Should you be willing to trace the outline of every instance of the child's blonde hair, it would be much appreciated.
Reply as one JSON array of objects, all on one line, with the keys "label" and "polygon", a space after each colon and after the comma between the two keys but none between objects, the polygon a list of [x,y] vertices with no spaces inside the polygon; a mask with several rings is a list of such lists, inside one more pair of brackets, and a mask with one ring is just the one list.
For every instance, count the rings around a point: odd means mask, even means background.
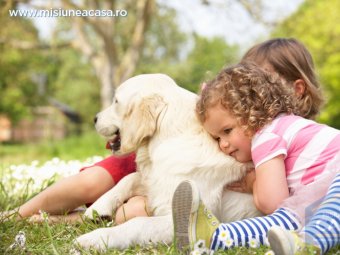
[{"label": "child's blonde hair", "polygon": [[245,128],[245,132],[250,136],[254,134],[265,125],[273,120],[278,114],[283,113],[289,114],[293,113],[298,115],[300,113],[296,103],[297,100],[294,94],[294,90],[291,86],[287,86],[279,76],[268,72],[253,63],[248,63],[244,62],[239,64],[222,70],[215,79],[207,83],[201,94],[196,106],[196,111],[201,122],[205,122],[207,115],[207,109],[220,103],[236,118],[238,123]]},{"label": "child's blonde hair", "polygon": [[315,118],[320,111],[320,109],[323,103],[323,96],[320,89],[320,85],[315,72],[312,56],[303,44],[294,38],[275,38],[256,45],[253,47],[243,56],[242,61],[252,61],[263,67],[266,66],[276,72],[284,79],[288,82],[291,83],[301,78],[306,84],[305,92],[301,96],[297,102],[300,109],[300,116],[307,118]]}]

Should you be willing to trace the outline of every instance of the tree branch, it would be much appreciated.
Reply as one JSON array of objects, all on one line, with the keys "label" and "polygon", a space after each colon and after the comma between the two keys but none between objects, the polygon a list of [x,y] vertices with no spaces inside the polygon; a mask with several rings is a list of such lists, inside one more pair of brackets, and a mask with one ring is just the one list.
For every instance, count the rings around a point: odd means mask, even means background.
[{"label": "tree branch", "polygon": [[140,53],[141,48],[143,44],[145,36],[145,32],[149,23],[154,6],[156,0],[139,0],[137,3],[136,19],[136,23],[134,31],[132,36],[132,40],[130,46],[127,50],[123,57],[120,65],[118,69],[116,77],[115,84],[119,84],[121,81],[125,80],[131,76],[135,70],[139,59]]},{"label": "tree branch", "polygon": [[[82,19],[83,20],[93,28],[96,33],[100,36],[105,36],[105,34],[102,29],[103,25],[98,18],[86,16],[82,16],[80,17],[75,17],[74,20],[78,19]],[[89,10],[83,6],[76,5],[76,4],[69,0],[62,0],[63,7],[66,9],[75,10]]]}]

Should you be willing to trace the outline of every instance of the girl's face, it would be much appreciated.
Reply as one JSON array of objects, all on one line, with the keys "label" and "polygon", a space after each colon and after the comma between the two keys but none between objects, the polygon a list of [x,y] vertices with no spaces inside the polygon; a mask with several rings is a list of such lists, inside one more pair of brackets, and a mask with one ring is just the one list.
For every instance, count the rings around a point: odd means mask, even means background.
[{"label": "girl's face", "polygon": [[222,152],[233,157],[238,161],[242,163],[248,162],[252,160],[251,155],[251,139],[245,135],[244,131],[227,109],[225,109],[220,103],[209,108],[206,113],[206,119],[203,125],[204,127],[213,138],[218,141],[219,146]]}]

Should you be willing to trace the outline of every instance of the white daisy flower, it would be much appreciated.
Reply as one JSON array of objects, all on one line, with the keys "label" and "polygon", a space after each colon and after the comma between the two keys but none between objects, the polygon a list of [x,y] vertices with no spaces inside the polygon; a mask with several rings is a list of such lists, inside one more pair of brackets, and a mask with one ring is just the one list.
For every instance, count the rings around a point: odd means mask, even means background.
[{"label": "white daisy flower", "polygon": [[205,241],[206,240],[199,239],[194,245],[194,250],[198,250],[204,248],[206,248]]},{"label": "white daisy flower", "polygon": [[224,241],[225,241],[229,238],[230,238],[229,232],[225,230],[221,231],[218,237],[219,240]]},{"label": "white daisy flower", "polygon": [[39,210],[40,217],[45,220],[48,220],[48,213],[42,210]]},{"label": "white daisy flower", "polygon": [[259,242],[254,238],[253,238],[249,240],[249,246],[252,248],[258,248],[259,246]]},{"label": "white daisy flower", "polygon": [[275,254],[272,250],[270,250],[268,251],[263,255],[275,255]]},{"label": "white daisy flower", "polygon": [[197,251],[196,249],[192,251],[191,250],[190,255],[201,255],[199,248]]},{"label": "white daisy flower", "polygon": [[210,255],[214,253],[211,253],[209,249],[205,248],[198,248],[200,249],[196,249],[192,251],[191,251],[190,255]]},{"label": "white daisy flower", "polygon": [[225,240],[226,247],[228,248],[232,247],[233,243],[234,245],[234,240],[229,237]]},{"label": "white daisy flower", "polygon": [[194,250],[189,254],[194,255],[208,255],[213,254],[206,246],[205,240],[200,239],[200,240],[197,241],[194,245]]},{"label": "white daisy flower", "polygon": [[22,248],[20,249],[25,249],[26,237],[24,232],[23,231],[19,231],[19,233],[15,236],[14,241],[15,239],[14,243],[13,243],[8,247],[7,251],[14,249],[17,247]]},{"label": "white daisy flower", "polygon": [[19,232],[15,237],[15,241],[19,246],[19,247],[23,248],[25,247],[26,239],[25,233],[23,231],[19,231]]}]

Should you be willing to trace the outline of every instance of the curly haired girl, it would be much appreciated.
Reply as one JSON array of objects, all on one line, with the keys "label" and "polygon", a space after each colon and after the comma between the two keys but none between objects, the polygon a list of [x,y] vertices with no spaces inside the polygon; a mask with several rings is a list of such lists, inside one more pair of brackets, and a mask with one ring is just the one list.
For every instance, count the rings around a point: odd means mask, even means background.
[{"label": "curly haired girl", "polygon": [[[311,250],[317,254],[323,253],[339,243],[340,222],[339,218],[340,208],[339,198],[340,184],[339,166],[340,162],[340,131],[335,129],[298,116],[301,112],[294,87],[278,75],[267,72],[254,64],[244,62],[221,71],[216,78],[207,84],[202,92],[196,108],[198,116],[205,128],[217,142],[222,152],[244,163],[252,161],[256,169],[246,177],[246,185],[253,194],[256,207],[267,216],[244,220],[212,227],[217,220],[202,204],[194,200],[199,197],[198,190],[193,182],[184,182],[179,185],[173,197],[173,204],[185,203],[184,210],[174,212],[175,229],[184,218],[190,219],[188,223],[188,242],[194,243],[201,238],[197,233],[202,233],[202,228],[211,232],[212,239],[205,240],[213,250],[220,248],[227,248],[238,245],[266,244],[269,229],[269,241],[276,254],[307,254]],[[303,220],[309,215],[305,215],[305,208],[318,204],[317,211],[299,232],[291,233],[284,230],[298,230],[304,224]],[[179,237],[182,233],[176,233]]]}]

